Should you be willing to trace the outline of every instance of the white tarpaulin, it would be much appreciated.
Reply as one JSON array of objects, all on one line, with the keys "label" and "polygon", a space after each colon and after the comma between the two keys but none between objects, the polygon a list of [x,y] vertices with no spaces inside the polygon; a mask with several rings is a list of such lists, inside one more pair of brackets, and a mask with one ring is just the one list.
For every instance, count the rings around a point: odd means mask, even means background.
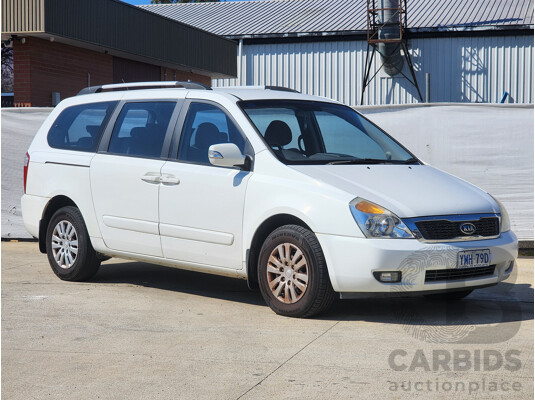
[{"label": "white tarpaulin", "polygon": [[20,199],[23,194],[23,168],[24,158],[33,138],[41,124],[51,112],[53,108],[22,108],[20,109],[1,109],[1,129],[2,161],[1,159],[2,177],[1,204],[2,238],[31,238],[23,225],[20,206]]},{"label": "white tarpaulin", "polygon": [[[436,167],[460,177],[486,190],[503,202],[509,211],[514,231],[521,240],[533,240],[533,133],[534,121],[533,106],[497,105],[450,104],[395,107],[364,107],[359,110],[401,142],[418,157]],[[2,109],[2,238],[30,238],[24,228],[20,214],[20,200],[23,190],[22,176],[24,155],[36,131],[51,109]],[[425,197],[425,187],[421,194]]]}]

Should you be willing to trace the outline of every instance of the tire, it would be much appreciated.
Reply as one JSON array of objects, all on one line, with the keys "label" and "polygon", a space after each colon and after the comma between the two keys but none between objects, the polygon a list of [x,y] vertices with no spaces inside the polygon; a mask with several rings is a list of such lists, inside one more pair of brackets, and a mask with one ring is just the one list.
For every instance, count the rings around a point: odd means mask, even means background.
[{"label": "tire", "polygon": [[87,280],[94,276],[98,270],[101,262],[91,244],[83,218],[79,210],[76,207],[68,206],[60,209],[53,215],[48,225],[46,233],[46,249],[49,262],[53,271],[60,279],[68,281],[82,281]]},{"label": "tire", "polygon": [[311,317],[327,310],[335,300],[335,293],[331,285],[324,256],[316,236],[309,230],[297,225],[285,225],[272,232],[264,242],[260,252],[258,267],[258,275],[260,290],[265,301],[276,314],[291,317]]},{"label": "tire", "polygon": [[470,294],[472,293],[473,289],[467,289],[469,290],[454,291],[432,294],[425,295],[423,296],[431,300],[442,301],[457,301],[462,299],[466,297]]}]

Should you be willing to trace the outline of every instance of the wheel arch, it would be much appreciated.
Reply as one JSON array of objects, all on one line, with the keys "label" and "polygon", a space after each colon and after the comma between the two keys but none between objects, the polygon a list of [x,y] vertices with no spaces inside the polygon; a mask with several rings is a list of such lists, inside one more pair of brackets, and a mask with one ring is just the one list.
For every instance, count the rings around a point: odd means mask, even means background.
[{"label": "wheel arch", "polygon": [[70,198],[64,195],[58,195],[50,199],[45,208],[40,222],[39,223],[39,249],[41,253],[46,253],[46,233],[48,225],[52,217],[56,211],[63,207],[70,206],[74,207],[79,208],[75,202]]},{"label": "wheel arch", "polygon": [[254,234],[249,248],[246,253],[247,267],[247,280],[249,288],[256,290],[258,287],[258,280],[257,267],[260,250],[265,240],[271,232],[280,227],[286,225],[297,225],[307,229],[313,231],[308,224],[298,217],[291,214],[282,213],[280,214],[272,215],[261,223],[256,230]]}]

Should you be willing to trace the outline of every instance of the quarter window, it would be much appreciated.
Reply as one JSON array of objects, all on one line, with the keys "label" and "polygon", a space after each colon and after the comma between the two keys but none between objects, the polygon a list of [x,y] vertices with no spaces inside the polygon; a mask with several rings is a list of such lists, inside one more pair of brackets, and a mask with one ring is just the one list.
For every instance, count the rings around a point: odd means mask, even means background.
[{"label": "quarter window", "polygon": [[92,103],[69,107],[62,111],[55,121],[48,134],[47,140],[49,145],[54,148],[92,152],[96,151],[102,134],[105,123],[112,112],[117,102],[102,102],[100,103]]},{"label": "quarter window", "polygon": [[137,156],[151,158],[159,158],[161,155],[166,134],[176,103],[174,102],[137,102],[135,103],[128,103],[124,105],[114,127],[108,150],[109,153]]}]

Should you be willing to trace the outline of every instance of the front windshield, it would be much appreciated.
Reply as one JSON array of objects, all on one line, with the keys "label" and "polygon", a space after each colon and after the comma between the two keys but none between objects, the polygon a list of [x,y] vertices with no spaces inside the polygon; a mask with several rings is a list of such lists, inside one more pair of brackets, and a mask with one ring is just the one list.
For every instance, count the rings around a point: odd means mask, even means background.
[{"label": "front windshield", "polygon": [[413,164],[419,163],[409,152],[370,122],[352,109],[339,104],[309,101],[279,100],[261,100],[257,101],[241,101],[240,105],[267,143],[282,162],[289,164]]}]

